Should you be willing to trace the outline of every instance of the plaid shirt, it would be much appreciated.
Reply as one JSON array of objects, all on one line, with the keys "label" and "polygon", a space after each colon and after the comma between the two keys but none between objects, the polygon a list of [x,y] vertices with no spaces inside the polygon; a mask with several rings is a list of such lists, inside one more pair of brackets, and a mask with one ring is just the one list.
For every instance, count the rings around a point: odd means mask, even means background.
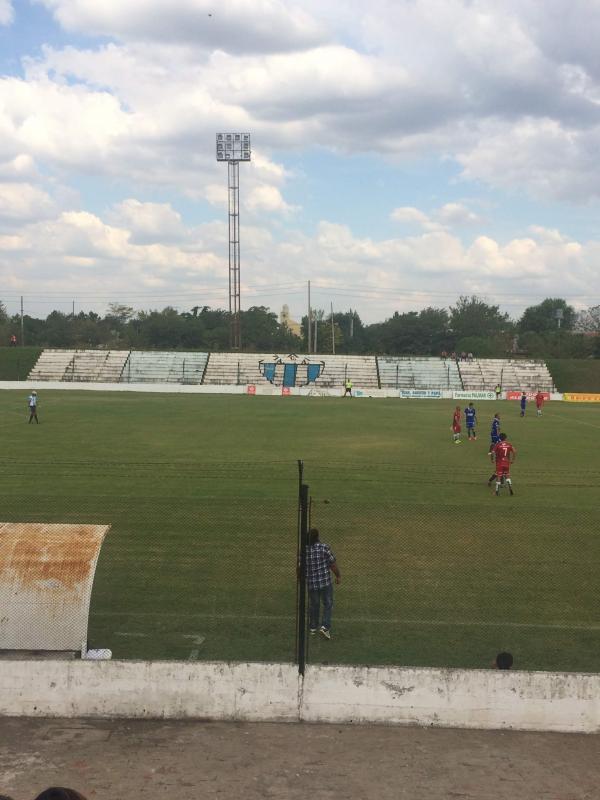
[{"label": "plaid shirt", "polygon": [[335,557],[328,544],[318,542],[313,545],[308,545],[306,553],[306,572],[309,589],[313,589],[324,588],[330,585],[332,581],[329,567],[335,562]]}]

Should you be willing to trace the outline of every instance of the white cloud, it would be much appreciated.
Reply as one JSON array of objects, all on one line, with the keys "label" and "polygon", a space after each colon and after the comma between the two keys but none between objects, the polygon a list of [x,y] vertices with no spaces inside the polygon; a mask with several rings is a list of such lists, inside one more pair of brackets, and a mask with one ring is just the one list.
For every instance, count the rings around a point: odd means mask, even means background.
[{"label": "white cloud", "polygon": [[185,230],[179,213],[168,204],[143,202],[130,198],[116,205],[110,217],[112,221],[128,229],[131,233],[131,241],[138,244],[181,242],[185,237]]},{"label": "white cloud", "polygon": [[470,226],[476,225],[482,222],[482,218],[462,203],[455,202],[446,204],[428,214],[414,207],[400,207],[393,210],[390,216],[392,220],[408,225],[415,225],[429,231],[441,231],[450,228]]},{"label": "white cloud", "polygon": [[18,183],[0,182],[0,225],[8,221],[12,222],[17,220],[26,221],[44,218],[52,215],[55,210],[55,204],[51,197],[43,190],[33,185],[26,183]]},{"label": "white cloud", "polygon": [[11,0],[0,0],[0,25],[9,25],[13,22],[14,18],[14,10],[12,5]]},{"label": "white cloud", "polygon": [[[567,296],[578,305],[589,304],[586,287],[594,274],[600,251],[600,242],[574,242],[559,232],[538,228],[528,237],[501,241],[479,235],[466,244],[447,231],[425,231],[419,235],[384,239],[357,237],[348,226],[322,221],[312,236],[295,233],[291,240],[275,238],[265,227],[243,225],[242,305],[262,303],[276,308],[286,301],[296,314],[303,310],[296,294],[310,276],[317,305],[333,300],[337,308],[355,306],[367,321],[381,319],[396,311],[412,310],[427,305],[448,306],[462,293],[476,293],[499,303],[514,315],[543,296]],[[81,295],[90,307],[102,310],[108,299],[124,299],[141,309],[171,304],[185,308],[195,299],[225,308],[227,301],[226,226],[217,222],[192,228],[184,225],[175,211],[166,204],[143,203],[131,198],[116,205],[105,219],[85,211],[65,211],[43,222],[17,224],[10,234],[0,235],[0,281],[16,294],[35,291],[38,302],[46,290]],[[143,237],[155,226],[167,233],[162,242]],[[259,289],[273,284],[275,273],[277,283],[291,286],[289,298],[281,290]],[[147,294],[160,287],[159,295]]]},{"label": "white cloud", "polygon": [[294,209],[292,206],[286,203],[277,187],[264,184],[259,184],[251,190],[245,202],[246,207],[253,212],[263,211],[270,212],[291,213]]},{"label": "white cloud", "polygon": [[[593,0],[506,1],[420,0],[399,3],[329,0],[326,9],[314,0],[297,3],[287,0],[232,0],[221,8],[206,0],[103,0],[42,0],[66,29],[115,37],[119,42],[88,50],[47,48],[41,60],[28,62],[27,77],[33,88],[28,98],[8,95],[9,123],[13,105],[19,106],[18,119],[39,108],[34,129],[48,131],[47,147],[25,126],[16,125],[21,147],[32,148],[50,158],[85,169],[116,172],[162,185],[184,185],[191,169],[210,173],[199,154],[210,152],[213,132],[225,128],[251,130],[262,148],[305,148],[307,143],[344,152],[374,152],[394,158],[430,155],[457,159],[465,177],[502,188],[518,188],[534,195],[583,201],[600,195],[600,178],[594,164],[600,141],[600,60],[594,32],[600,29],[600,6]],[[56,147],[56,120],[66,120],[66,153]],[[565,45],[561,20],[567,20],[578,47]],[[220,41],[222,24],[236,46]],[[203,173],[202,183],[216,183]],[[276,180],[261,180],[282,189]],[[205,42],[204,30],[214,26]]]},{"label": "white cloud", "polygon": [[220,49],[231,52],[255,52],[295,50],[316,44],[322,37],[323,33],[318,24],[294,2],[279,0],[229,0],[225,3],[216,3],[212,0],[130,0],[126,3],[115,0],[37,0],[51,10],[61,25],[67,30],[131,40],[143,39],[147,40],[184,42],[206,49]]},{"label": "white cloud", "polygon": [[482,218],[462,203],[453,202],[444,204],[437,212],[436,215],[440,222],[444,225],[451,227],[471,226],[476,225],[482,222]]}]

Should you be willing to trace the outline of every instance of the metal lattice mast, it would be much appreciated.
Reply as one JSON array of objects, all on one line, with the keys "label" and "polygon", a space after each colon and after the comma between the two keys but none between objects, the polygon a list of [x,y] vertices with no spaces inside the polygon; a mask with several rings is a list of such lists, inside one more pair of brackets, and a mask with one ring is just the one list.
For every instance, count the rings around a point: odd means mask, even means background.
[{"label": "metal lattice mast", "polygon": [[250,133],[218,133],[216,139],[216,155],[218,161],[228,161],[228,203],[229,225],[229,302],[230,324],[230,341],[232,349],[241,350],[241,317],[240,243],[239,208],[239,161],[251,161]]},{"label": "metal lattice mast", "polygon": [[229,308],[231,324],[231,331],[230,342],[232,349],[239,350],[241,346],[240,305],[241,300],[240,291],[240,246],[239,223],[239,162],[231,160],[228,164],[228,191],[229,213]]}]

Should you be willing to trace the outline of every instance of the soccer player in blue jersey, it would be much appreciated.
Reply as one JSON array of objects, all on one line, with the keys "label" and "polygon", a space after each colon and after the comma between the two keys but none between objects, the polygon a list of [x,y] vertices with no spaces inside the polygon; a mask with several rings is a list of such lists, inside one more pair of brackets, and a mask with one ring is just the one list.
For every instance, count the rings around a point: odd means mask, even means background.
[{"label": "soccer player in blue jersey", "polygon": [[527,396],[525,391],[523,391],[520,400],[520,415],[521,417],[525,417],[527,401]]},{"label": "soccer player in blue jersey", "polygon": [[[489,450],[489,455],[491,456],[494,450],[494,448],[500,441],[500,418],[498,413],[495,413],[494,417],[492,421],[491,430],[491,438]],[[496,473],[494,472],[490,477],[488,481],[488,486],[491,486],[492,482],[496,479]]]},{"label": "soccer player in blue jersey", "polygon": [[467,436],[468,440],[476,440],[476,433],[475,426],[477,421],[476,416],[476,410],[472,402],[464,409],[465,419],[466,417]]}]

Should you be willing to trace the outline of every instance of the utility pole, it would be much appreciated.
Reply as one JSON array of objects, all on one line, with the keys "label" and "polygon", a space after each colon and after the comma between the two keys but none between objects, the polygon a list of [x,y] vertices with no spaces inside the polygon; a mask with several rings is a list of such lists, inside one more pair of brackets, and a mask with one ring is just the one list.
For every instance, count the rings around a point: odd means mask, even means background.
[{"label": "utility pole", "polygon": [[312,318],[311,303],[310,280],[308,280],[308,303],[307,326],[307,344],[308,354],[311,354],[311,316]]},{"label": "utility pole", "polygon": [[331,301],[331,324],[332,346],[332,354],[335,355],[335,327],[334,318],[333,305]]},{"label": "utility pole", "polygon": [[352,340],[354,333],[354,312],[351,308],[350,329],[350,337]]},{"label": "utility pole", "polygon": [[318,352],[318,321],[319,321],[317,313],[315,313],[314,323],[313,336],[313,352],[316,353]]},{"label": "utility pole", "polygon": [[23,296],[21,296],[20,301],[20,315],[21,337],[21,346],[24,347],[24,321],[23,300]]}]

